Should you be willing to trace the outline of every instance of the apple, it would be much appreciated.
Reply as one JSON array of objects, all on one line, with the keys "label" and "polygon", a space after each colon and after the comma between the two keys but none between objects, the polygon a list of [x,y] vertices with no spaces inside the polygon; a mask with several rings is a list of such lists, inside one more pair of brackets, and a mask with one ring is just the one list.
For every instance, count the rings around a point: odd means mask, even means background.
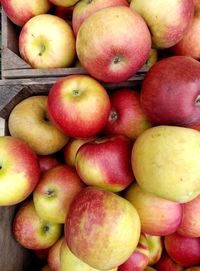
[{"label": "apple", "polygon": [[149,260],[148,265],[153,265],[158,262],[161,256],[163,251],[163,247],[162,238],[159,236],[155,236],[147,234],[145,234],[148,243],[149,251]]},{"label": "apple", "polygon": [[139,14],[127,7],[123,6],[116,6],[114,7],[109,7],[99,10],[88,17],[82,24],[79,30],[76,41],[76,47],[77,55],[81,64],[89,74],[101,81],[116,83],[128,80],[132,76],[144,65],[151,48],[151,38],[150,33],[146,24]]},{"label": "apple", "polygon": [[170,257],[177,263],[183,266],[188,267],[195,265],[200,263],[200,238],[191,238],[182,236],[177,233],[172,233],[174,234],[165,237],[164,241],[166,250]]},{"label": "apple", "polygon": [[62,225],[60,224],[51,223],[47,221],[41,219],[37,214],[32,200],[29,200],[23,204],[19,209],[16,214],[14,218],[13,225],[13,234],[16,241],[20,243],[23,247],[36,250],[41,249],[45,249],[53,245],[57,241],[61,234],[62,230]]},{"label": "apple", "polygon": [[34,250],[34,252],[38,259],[39,258],[41,260],[47,260],[48,256],[48,254],[49,248],[45,249],[38,249]]},{"label": "apple", "polygon": [[145,191],[168,200],[182,203],[191,201],[200,194],[200,146],[200,133],[193,129],[183,127],[167,126],[157,126],[144,131],[136,140],[132,152],[132,166],[135,177],[140,187]]},{"label": "apple", "polygon": [[43,155],[45,156],[40,155],[39,157],[38,155],[39,166],[40,164],[40,170],[41,174],[43,174],[48,170],[56,166],[61,165],[61,164],[57,159],[50,155]]},{"label": "apple", "polygon": [[79,177],[74,169],[66,165],[60,165],[49,170],[42,176],[40,180],[33,193],[33,198],[36,211],[40,218],[41,218],[52,223],[64,223],[68,212],[69,207],[75,195],[84,187],[84,183],[82,181]]},{"label": "apple", "polygon": [[200,266],[195,266],[185,269],[185,271],[200,271]]},{"label": "apple", "polygon": [[80,138],[78,139],[74,138],[70,138],[69,142],[68,142],[64,148],[64,157],[66,164],[68,164],[70,166],[75,167],[75,160],[78,149],[84,144],[93,140],[95,140],[95,137],[91,137],[89,138]]},{"label": "apple", "polygon": [[47,109],[47,96],[33,96],[28,98],[27,98],[17,104],[11,112],[8,121],[9,132],[13,136],[23,140],[28,143],[31,148],[39,155],[47,155],[52,154],[58,151],[64,147],[68,141],[68,136],[59,130],[49,119]]},{"label": "apple", "polygon": [[156,63],[148,72],[143,82],[141,92],[141,104],[148,118],[156,125],[166,125],[189,126],[196,124],[200,122],[200,91],[199,87],[200,79],[200,64],[198,61],[186,56],[174,56],[172,57],[168,57]]},{"label": "apple", "polygon": [[59,265],[61,265],[60,258],[60,251],[62,243],[64,239],[64,236],[62,237],[49,249],[48,258],[48,264],[50,268],[54,271],[60,271],[61,266]]},{"label": "apple", "polygon": [[180,234],[187,237],[200,237],[200,219],[199,221],[200,213],[200,196],[197,197],[191,201],[184,204],[183,205],[183,216],[182,221],[177,231]]},{"label": "apple", "polygon": [[[60,271],[66,271],[64,270],[71,271],[97,271],[99,270],[95,269],[88,265],[77,257],[72,253],[67,245],[66,241],[64,240],[62,243],[60,253],[60,260],[61,264],[60,267]],[[112,271],[117,271],[117,268],[113,268],[115,269],[109,270]]]},{"label": "apple", "polygon": [[63,68],[71,66],[75,58],[76,53],[75,44],[75,38],[71,26],[64,20],[57,16],[49,14],[42,14],[34,17],[29,20],[23,27],[20,33],[19,40],[19,51],[22,58],[33,68],[37,68],[41,69],[46,68]]},{"label": "apple", "polygon": [[147,24],[150,30],[152,37],[153,46],[156,48],[168,48],[174,45],[180,41],[188,27],[191,21],[193,16],[194,8],[193,0],[181,0],[183,1],[175,0],[168,0],[164,2],[161,0],[132,0],[130,6],[133,9],[139,13],[143,17]]},{"label": "apple", "polygon": [[118,6],[128,6],[128,4],[127,0],[108,0],[104,1],[100,0],[91,0],[87,1],[83,0],[81,0],[75,5],[72,18],[72,24],[73,30],[76,36],[81,25],[88,17],[97,11],[107,7]]},{"label": "apple", "polygon": [[110,111],[110,102],[109,97],[104,87],[97,81],[91,77],[86,75],[71,75],[57,81],[52,87],[48,96],[48,111],[51,118],[57,126],[59,128],[67,134],[72,137],[77,137],[84,138],[91,137],[95,135],[100,132],[105,125]]},{"label": "apple", "polygon": [[1,194],[0,199],[0,206],[5,206],[17,204],[27,198],[31,194],[38,182],[40,175],[40,169],[36,154],[32,150],[25,142],[14,137],[8,136],[1,136],[0,139],[0,187]]},{"label": "apple", "polygon": [[46,265],[40,270],[43,271],[52,271],[50,267],[47,265]]},{"label": "apple", "polygon": [[76,4],[79,0],[50,0],[50,2],[57,6],[66,7],[70,7]]},{"label": "apple", "polygon": [[11,21],[15,24],[22,27],[28,20],[35,16],[40,14],[47,13],[51,7],[51,3],[47,0],[28,0],[30,1],[22,0],[1,0],[1,3],[4,10]]},{"label": "apple", "polygon": [[162,256],[160,260],[156,263],[156,269],[159,271],[184,271],[184,267],[174,262],[165,251]]},{"label": "apple", "polygon": [[76,155],[75,165],[78,174],[85,184],[89,185],[94,186],[102,188],[109,190],[113,192],[118,192],[124,189],[132,182],[134,178],[131,166],[131,150],[133,145],[132,141],[125,137],[125,136],[120,135],[109,137],[99,138],[93,141],[86,143],[80,147]]},{"label": "apple", "polygon": [[86,187],[76,196],[71,204],[65,225],[65,237],[70,250],[80,259],[92,267],[101,270],[109,270],[117,267],[127,260],[137,246],[140,235],[140,220],[136,209],[125,199],[111,192],[101,189],[93,187]]},{"label": "apple", "polygon": [[134,271],[132,270],[138,271],[142,271],[147,267],[149,259],[149,249],[147,240],[145,234],[141,233],[140,237],[139,242],[136,248],[128,259],[128,260],[123,263],[123,264],[119,266],[118,271]]},{"label": "apple", "polygon": [[141,189],[138,184],[134,183],[128,189],[125,194],[125,198],[131,202],[138,212],[140,218],[141,224],[141,228],[142,232],[147,233],[151,235],[163,236],[168,235],[176,231],[179,226],[180,226],[182,218],[182,205],[176,202],[170,201],[147,192]]},{"label": "apple", "polygon": [[72,15],[74,8],[74,6],[66,7],[56,6],[55,9],[55,15],[65,20],[71,19],[70,18]]},{"label": "apple", "polygon": [[153,48],[150,50],[150,52],[147,60],[145,64],[145,65],[147,68],[151,68],[158,60],[158,50],[157,50]]},{"label": "apple", "polygon": [[120,89],[113,92],[110,95],[111,108],[109,117],[107,122],[103,130],[104,134],[109,135],[121,134],[126,136],[133,140],[137,138],[143,131],[151,127],[151,124],[145,115],[141,106],[140,101],[140,95],[136,91],[126,88],[128,89]]}]

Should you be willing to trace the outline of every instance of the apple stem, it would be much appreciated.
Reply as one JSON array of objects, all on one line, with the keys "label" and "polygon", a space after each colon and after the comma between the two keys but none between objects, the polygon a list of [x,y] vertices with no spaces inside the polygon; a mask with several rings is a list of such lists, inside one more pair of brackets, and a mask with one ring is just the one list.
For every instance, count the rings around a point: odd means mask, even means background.
[{"label": "apple stem", "polygon": [[117,56],[113,59],[113,63],[116,64],[120,62],[121,61],[121,57]]},{"label": "apple stem", "polygon": [[47,232],[48,232],[50,228],[49,225],[45,225],[43,228],[44,231]]},{"label": "apple stem", "polygon": [[40,51],[38,55],[41,56],[43,56],[41,55],[45,52],[46,48],[44,44],[41,44],[40,47]]},{"label": "apple stem", "polygon": [[75,96],[79,96],[80,95],[80,91],[78,90],[73,90],[73,95]]}]

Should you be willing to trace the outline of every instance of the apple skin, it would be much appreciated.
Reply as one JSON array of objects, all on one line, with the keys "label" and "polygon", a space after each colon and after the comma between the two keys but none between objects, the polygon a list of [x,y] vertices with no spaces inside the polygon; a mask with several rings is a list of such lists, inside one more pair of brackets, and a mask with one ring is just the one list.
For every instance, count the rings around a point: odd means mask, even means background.
[{"label": "apple skin", "polygon": [[40,270],[43,271],[54,271],[47,265],[46,265]]},{"label": "apple skin", "polygon": [[156,62],[157,64],[158,58],[158,50],[157,50],[153,48],[150,50],[150,52],[148,58],[145,64],[145,65],[147,68],[151,68]]},{"label": "apple skin", "polygon": [[0,189],[1,193],[0,202],[0,206],[5,206],[17,204],[27,198],[31,194],[38,182],[40,177],[40,169],[36,154],[33,151],[25,142],[16,138],[9,136],[0,136],[0,158],[1,162],[0,167]]},{"label": "apple skin", "polygon": [[78,149],[84,144],[91,141],[96,139],[95,137],[92,137],[88,138],[82,138],[77,139],[73,138],[70,138],[69,142],[67,143],[64,149],[64,157],[66,164],[70,166],[75,167],[75,160]]},{"label": "apple skin", "polygon": [[131,2],[130,7],[139,13],[143,17],[147,24],[151,32],[153,45],[154,48],[168,48],[174,45],[180,41],[188,27],[192,19],[194,11],[194,7],[193,0],[181,0],[183,1],[175,0],[168,0],[164,2],[161,0],[135,0]]},{"label": "apple skin", "polygon": [[1,3],[4,10],[11,21],[15,24],[21,27],[30,19],[35,16],[40,14],[47,13],[51,7],[51,3],[47,0],[28,0],[30,1],[22,0],[1,0]]},{"label": "apple skin", "polygon": [[120,135],[116,136],[102,138],[99,138],[93,141],[86,143],[80,147],[76,155],[76,160],[75,164],[77,172],[81,179],[88,185],[94,186],[102,188],[109,190],[113,192],[118,192],[124,189],[133,181],[134,177],[131,166],[131,151],[133,143],[127,137]]},{"label": "apple skin", "polygon": [[55,9],[55,15],[65,20],[67,20],[71,17],[69,16],[72,16],[74,8],[74,6],[66,7],[56,6]]},{"label": "apple skin", "polygon": [[33,198],[36,211],[40,218],[41,218],[52,223],[64,223],[71,203],[76,194],[81,191],[84,186],[84,184],[77,174],[74,169],[66,165],[61,165],[51,169],[44,174],[41,178],[33,193]]},{"label": "apple skin", "polygon": [[156,269],[150,266],[148,266],[143,270],[146,271],[158,271]]},{"label": "apple skin", "polygon": [[177,233],[172,233],[174,234],[165,237],[164,242],[166,250],[169,256],[177,263],[183,266],[188,267],[195,265],[200,263],[200,238],[191,238],[182,236]]},{"label": "apple skin", "polygon": [[141,228],[142,232],[152,235],[163,236],[171,234],[177,230],[181,223],[183,211],[181,204],[158,197],[141,189],[138,184],[134,183],[129,187],[124,196],[128,200],[131,202],[138,212],[140,218],[141,224]]},{"label": "apple skin", "polygon": [[119,266],[118,271],[142,271],[147,267],[149,259],[149,249],[147,240],[145,234],[141,233],[140,237],[139,242],[136,248],[126,262]]},{"label": "apple skin", "polygon": [[34,250],[34,252],[38,259],[39,258],[41,260],[47,260],[48,256],[48,254],[49,248],[45,249],[38,249]]},{"label": "apple skin", "polygon": [[184,270],[186,271],[200,271],[200,266],[194,266],[192,267],[191,267],[187,269]]},{"label": "apple skin", "polygon": [[117,267],[127,260],[137,246],[140,235],[140,222],[138,214],[135,208],[125,199],[111,192],[101,189],[93,187],[87,187],[82,190],[74,199],[70,207],[65,226],[65,236],[68,245],[73,254],[92,267],[101,270],[109,270]]},{"label": "apple skin", "polygon": [[72,65],[76,55],[75,42],[75,38],[71,26],[64,20],[57,16],[49,14],[42,14],[34,17],[29,20],[23,27],[20,33],[19,40],[19,51],[22,58],[33,68],[37,68],[41,69],[46,68],[63,68],[68,67]]},{"label": "apple skin", "polygon": [[64,238],[64,236],[62,237],[49,249],[48,258],[48,264],[50,268],[54,271],[60,271],[61,266],[60,257],[60,252],[61,246],[63,242]]},{"label": "apple skin", "polygon": [[40,164],[40,170],[41,174],[43,174],[50,169],[56,166],[61,165],[61,164],[57,159],[50,155],[45,155],[43,156],[38,156],[39,166]]},{"label": "apple skin", "polygon": [[107,7],[118,6],[127,6],[128,8],[128,4],[127,0],[106,0],[108,1],[95,0],[89,1],[81,0],[76,4],[73,12],[72,21],[72,27],[76,37],[78,32],[78,31],[82,23],[91,15],[99,10],[100,10]]},{"label": "apple skin", "polygon": [[149,260],[148,265],[153,265],[158,262],[161,256],[163,251],[163,247],[162,238],[159,236],[154,236],[147,234],[145,234],[148,243],[149,251]]},{"label": "apple skin", "polygon": [[10,134],[13,136],[23,140],[28,143],[31,148],[39,155],[47,155],[52,154],[61,150],[65,146],[68,141],[68,136],[59,130],[49,119],[47,109],[47,96],[31,96],[17,104],[11,112],[9,117],[8,124]]},{"label": "apple skin", "polygon": [[13,225],[13,234],[16,241],[20,243],[23,247],[36,250],[41,249],[45,249],[53,245],[57,241],[61,234],[62,230],[62,225],[48,222],[40,219],[36,212],[33,201],[29,200],[23,204],[17,212],[14,218]]},{"label": "apple skin", "polygon": [[110,102],[109,97],[104,87],[97,81],[90,76],[82,75],[71,75],[57,81],[52,87],[48,96],[48,111],[51,118],[54,122],[56,126],[71,137],[86,138],[94,136],[101,131],[105,124],[107,120],[110,110]]},{"label": "apple skin", "polygon": [[200,122],[200,112],[199,99],[200,91],[199,87],[200,79],[200,64],[198,61],[186,56],[175,56],[171,57],[168,57],[156,63],[148,72],[143,82],[141,92],[141,104],[147,116],[153,124],[158,125],[190,126]]},{"label": "apple skin", "polygon": [[103,133],[107,135],[113,135],[120,134],[124,135],[133,140],[137,138],[142,132],[152,126],[147,118],[144,113],[140,103],[140,98],[139,94],[135,91],[131,89],[120,89],[111,93],[110,96],[111,108],[109,117],[107,123],[103,129]]},{"label": "apple skin", "polygon": [[184,271],[184,267],[174,262],[165,251],[162,256],[160,260],[157,262],[155,266],[158,271]]},{"label": "apple skin", "polygon": [[180,234],[187,237],[200,237],[200,223],[199,219],[200,215],[200,196],[197,197],[191,201],[184,204],[183,205],[183,216],[182,221],[177,231]]},{"label": "apple skin", "polygon": [[76,47],[77,55],[81,64],[89,74],[101,81],[114,83],[118,83],[127,80],[137,72],[145,63],[151,48],[151,36],[146,24],[139,14],[127,7],[123,6],[117,6],[113,7],[108,7],[95,12],[84,21],[79,29],[76,41]]},{"label": "apple skin", "polygon": [[79,0],[50,0],[50,2],[57,6],[64,7],[70,7],[76,4]]}]

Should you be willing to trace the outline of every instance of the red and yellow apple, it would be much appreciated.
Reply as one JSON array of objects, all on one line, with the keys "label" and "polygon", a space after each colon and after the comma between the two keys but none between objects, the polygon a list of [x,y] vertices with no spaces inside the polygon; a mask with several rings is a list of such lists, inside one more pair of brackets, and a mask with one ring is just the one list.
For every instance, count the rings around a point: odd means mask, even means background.
[{"label": "red and yellow apple", "polygon": [[49,249],[48,258],[48,263],[49,267],[53,270],[51,271],[60,271],[61,267],[60,252],[62,243],[64,239],[64,237],[62,237]]}]

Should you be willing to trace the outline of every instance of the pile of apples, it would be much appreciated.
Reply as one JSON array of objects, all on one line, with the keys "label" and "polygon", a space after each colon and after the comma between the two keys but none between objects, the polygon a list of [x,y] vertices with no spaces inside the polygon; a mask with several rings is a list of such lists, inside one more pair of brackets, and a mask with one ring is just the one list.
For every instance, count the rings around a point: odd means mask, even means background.
[{"label": "pile of apples", "polygon": [[[200,64],[197,60],[200,56],[198,35],[193,35],[199,21],[200,0],[166,0],[133,0],[130,4],[125,0],[94,0],[8,1],[0,0],[10,20],[22,28],[19,38],[19,50],[22,58],[35,68],[57,68],[68,67],[76,60],[76,56],[89,75],[71,75],[58,80],[49,91],[48,96],[37,95],[27,98],[16,105],[11,112],[8,121],[10,136],[0,136],[0,206],[8,206],[20,204],[13,221],[13,236],[23,247],[33,250],[38,257],[46,260],[48,264],[40,270],[65,271],[96,271],[100,270],[117,271],[196,271],[200,270]],[[117,83],[128,79],[147,61],[151,47],[168,50],[179,55],[164,58],[153,65],[147,73],[140,89],[121,89]],[[53,5],[57,15],[67,16],[72,13],[72,24],[58,16],[44,13],[49,11]],[[111,91],[103,86],[102,81],[115,83],[116,89]]]}]

